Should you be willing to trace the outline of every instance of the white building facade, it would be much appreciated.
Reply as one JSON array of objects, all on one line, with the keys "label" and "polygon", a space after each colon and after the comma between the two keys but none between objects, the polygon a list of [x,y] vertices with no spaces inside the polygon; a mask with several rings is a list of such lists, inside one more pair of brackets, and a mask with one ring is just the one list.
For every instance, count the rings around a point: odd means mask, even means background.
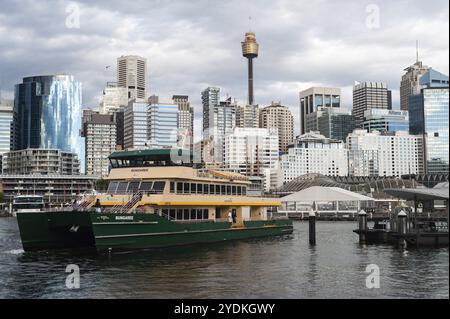
[{"label": "white building facade", "polygon": [[302,175],[312,173],[317,173],[329,176],[348,176],[348,152],[343,141],[330,139],[322,135],[318,132],[310,132],[298,137],[295,142],[293,148],[289,148],[287,154],[281,156],[279,176],[279,185],[289,182]]},{"label": "white building facade", "polygon": [[272,173],[277,171],[279,163],[278,150],[278,133],[277,129],[252,128],[240,128],[236,127],[232,133],[225,136],[224,169],[235,172],[248,176],[258,176],[265,177],[266,184],[264,188],[270,189],[271,185],[276,186]]},{"label": "white building facade", "polygon": [[349,175],[356,176],[374,176],[399,177],[410,174],[419,174],[423,173],[423,159],[421,155],[423,148],[423,138],[419,135],[410,135],[408,132],[400,131],[393,133],[386,133],[377,131],[373,131],[369,133],[365,130],[357,129],[347,137],[346,145],[349,152]]}]

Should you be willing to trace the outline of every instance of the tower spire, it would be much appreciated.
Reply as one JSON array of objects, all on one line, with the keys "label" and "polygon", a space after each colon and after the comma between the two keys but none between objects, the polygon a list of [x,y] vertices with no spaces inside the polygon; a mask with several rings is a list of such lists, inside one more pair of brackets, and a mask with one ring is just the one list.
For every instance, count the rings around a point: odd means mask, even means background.
[{"label": "tower spire", "polygon": [[417,39],[416,41],[416,63],[420,62],[419,61],[419,43]]}]

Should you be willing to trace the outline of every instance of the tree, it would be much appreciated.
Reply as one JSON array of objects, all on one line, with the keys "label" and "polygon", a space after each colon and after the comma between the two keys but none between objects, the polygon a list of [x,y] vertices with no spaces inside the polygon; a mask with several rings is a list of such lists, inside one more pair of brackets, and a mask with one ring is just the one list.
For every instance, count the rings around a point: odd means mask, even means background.
[{"label": "tree", "polygon": [[108,185],[108,181],[101,178],[102,179],[98,179],[95,183],[95,189],[98,191],[105,191],[107,189]]}]

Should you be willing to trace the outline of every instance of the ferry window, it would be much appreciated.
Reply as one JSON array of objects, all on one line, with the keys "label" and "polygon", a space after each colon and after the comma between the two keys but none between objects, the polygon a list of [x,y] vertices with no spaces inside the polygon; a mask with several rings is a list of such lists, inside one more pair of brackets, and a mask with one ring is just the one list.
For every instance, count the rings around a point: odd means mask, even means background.
[{"label": "ferry window", "polygon": [[170,209],[169,211],[169,215],[170,219],[175,219],[176,211],[175,209]]},{"label": "ferry window", "polygon": [[166,216],[167,218],[168,214],[168,209],[163,209],[162,212],[163,216]]},{"label": "ferry window", "polygon": [[177,213],[176,218],[178,220],[182,220],[183,218],[183,210],[181,209],[177,209]]},{"label": "ferry window", "polygon": [[145,191],[150,191],[152,187],[152,184],[154,183],[150,182],[142,182],[140,186],[140,190]]},{"label": "ferry window", "polygon": [[118,163],[116,159],[112,159],[111,162],[110,160],[112,168],[117,168],[118,167]]},{"label": "ferry window", "polygon": [[177,193],[181,194],[183,191],[183,183],[179,182],[177,182]]},{"label": "ferry window", "polygon": [[242,195],[242,190],[241,186],[237,186],[237,195]]},{"label": "ferry window", "polygon": [[208,219],[208,209],[203,209],[203,219]]},{"label": "ferry window", "polygon": [[203,194],[203,184],[197,184],[197,191],[199,194]]},{"label": "ferry window", "polygon": [[120,194],[121,193],[125,193],[127,189],[128,185],[128,182],[119,182],[117,189],[117,191],[116,192]]},{"label": "ferry window", "polygon": [[232,195],[236,195],[236,186],[232,186]]},{"label": "ferry window", "polygon": [[191,209],[190,212],[190,219],[192,220],[196,219],[196,211],[195,209]]},{"label": "ferry window", "polygon": [[139,188],[139,186],[140,182],[130,182],[128,188],[128,192],[132,192],[135,193]]},{"label": "ferry window", "polygon": [[195,194],[197,191],[197,184],[193,183],[191,185],[191,193]]},{"label": "ferry window", "polygon": [[160,194],[163,193],[165,186],[166,182],[164,181],[155,181],[152,188],[152,193]]},{"label": "ferry window", "polygon": [[221,185],[221,193],[222,195],[226,195],[226,186],[225,185]]},{"label": "ferry window", "polygon": [[227,195],[231,195],[231,186],[227,186],[226,191]]},{"label": "ferry window", "polygon": [[203,185],[204,192],[202,193],[206,194],[209,194],[209,186],[210,185],[207,184]]},{"label": "ferry window", "polygon": [[190,216],[189,209],[184,209],[183,216],[185,220],[189,220],[190,218]]},{"label": "ferry window", "polygon": [[184,183],[184,194],[189,194],[190,192],[190,184],[188,183]]},{"label": "ferry window", "polygon": [[215,185],[215,193],[218,195],[220,195],[220,185]]},{"label": "ferry window", "polygon": [[215,185],[211,184],[210,185],[210,194],[215,194]]},{"label": "ferry window", "polygon": [[197,215],[197,219],[202,219],[202,215],[203,215],[202,209],[197,209],[196,211]]},{"label": "ferry window", "polygon": [[108,188],[107,192],[110,193],[115,193],[117,188],[118,182],[111,182],[108,187]]},{"label": "ferry window", "polygon": [[174,193],[175,191],[175,183],[174,182],[170,182],[170,193]]},{"label": "ferry window", "polygon": [[242,187],[242,195],[245,196],[246,196],[247,192],[247,188],[246,187]]}]

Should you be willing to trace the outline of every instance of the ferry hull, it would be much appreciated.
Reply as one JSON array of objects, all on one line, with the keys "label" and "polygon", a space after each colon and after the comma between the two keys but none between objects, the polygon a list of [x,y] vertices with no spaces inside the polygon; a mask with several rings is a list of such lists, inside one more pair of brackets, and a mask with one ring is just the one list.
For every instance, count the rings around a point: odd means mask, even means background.
[{"label": "ferry hull", "polygon": [[293,230],[292,221],[288,220],[247,221],[240,227],[234,227],[228,222],[221,222],[209,221],[188,223],[190,222],[179,223],[154,214],[108,214],[68,212],[23,213],[18,215],[18,222],[23,245],[25,251],[36,250],[93,247],[99,252],[108,251],[117,251],[154,248],[217,242],[268,236],[278,236],[292,234]]},{"label": "ferry hull", "polygon": [[89,214],[78,212],[28,212],[26,213],[17,213],[17,219],[22,243],[24,251],[29,251],[51,249],[68,249],[75,248],[94,247],[94,239]]}]

